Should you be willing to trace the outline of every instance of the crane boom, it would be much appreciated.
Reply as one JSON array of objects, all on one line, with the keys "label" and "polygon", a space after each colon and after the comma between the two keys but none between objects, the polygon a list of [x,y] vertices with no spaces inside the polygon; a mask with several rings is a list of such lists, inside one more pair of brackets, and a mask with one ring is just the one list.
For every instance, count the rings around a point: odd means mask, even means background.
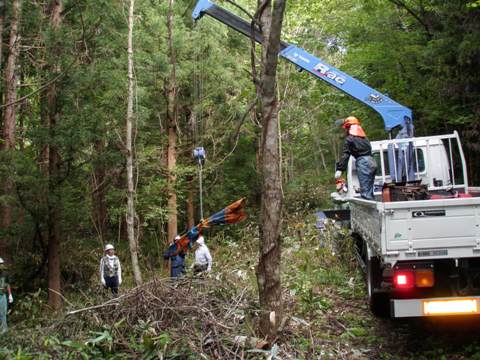
[{"label": "crane boom", "polygon": [[[297,66],[299,69],[304,70],[365,104],[379,113],[383,120],[386,131],[390,132],[393,129],[399,126],[404,129],[403,133],[408,137],[413,136],[412,115],[412,110],[400,104],[351,76],[339,70],[297,46],[282,41],[280,45],[280,51],[279,55]],[[193,20],[198,20],[205,14],[210,16],[239,32],[249,37],[253,36],[256,42],[261,43],[263,39],[263,35],[261,29],[256,25],[252,27],[251,23],[208,0],[198,0],[192,14]]]}]

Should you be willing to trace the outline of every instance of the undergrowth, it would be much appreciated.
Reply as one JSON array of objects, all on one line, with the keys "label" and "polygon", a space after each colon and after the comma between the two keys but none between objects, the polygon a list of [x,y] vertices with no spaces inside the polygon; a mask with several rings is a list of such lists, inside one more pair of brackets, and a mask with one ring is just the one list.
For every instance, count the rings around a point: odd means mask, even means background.
[{"label": "undergrowth", "polygon": [[[155,280],[129,303],[121,302],[118,306],[87,310],[76,315],[67,315],[68,311],[104,304],[108,299],[106,294],[95,286],[68,294],[64,313],[55,315],[48,311],[44,293],[38,291],[19,299],[10,318],[11,328],[8,334],[0,340],[0,355],[8,359],[93,358],[101,359],[130,358],[217,358],[222,350],[210,351],[204,343],[208,337],[226,344],[221,357],[232,358],[230,350],[240,356],[253,358],[267,356],[303,358],[325,356],[336,357],[351,353],[351,340],[366,335],[365,322],[346,312],[348,299],[363,299],[364,292],[351,250],[351,238],[340,227],[332,226],[320,235],[314,224],[314,219],[299,218],[286,220],[283,241],[282,279],[284,291],[285,316],[281,336],[269,349],[240,349],[235,337],[259,338],[256,329],[257,303],[255,269],[257,261],[258,237],[257,228],[248,222],[233,236],[229,236],[227,231],[219,231],[209,241],[214,257],[214,272],[201,284],[189,274],[175,289],[168,287],[165,279]],[[215,311],[231,313],[227,322],[235,328],[221,334],[207,335],[206,320],[193,307],[196,301],[199,308],[199,294],[209,301],[202,304],[218,303]],[[343,335],[345,345],[332,350],[325,346],[338,335]],[[164,317],[166,309],[171,308],[174,314],[182,309],[182,302],[193,306],[189,311],[183,311],[181,316]],[[133,310],[142,301],[151,302],[142,310]],[[196,293],[184,293],[185,288],[197,286]],[[345,304],[338,308],[338,298],[345,299]],[[229,299],[240,299],[236,304],[229,303]],[[176,292],[189,299],[178,299]],[[164,301],[153,304],[155,297]],[[154,305],[162,314],[152,311]],[[154,293],[158,295],[146,296],[146,292]],[[223,302],[226,310],[220,309]]]},{"label": "undergrowth", "polygon": [[[315,218],[299,215],[285,220],[282,242],[282,283],[285,314],[279,338],[272,344],[265,344],[257,332],[257,318],[259,313],[255,272],[258,255],[258,231],[252,223],[246,223],[236,229],[233,237],[228,230],[218,231],[207,240],[214,257],[214,271],[204,278],[193,278],[191,274],[176,283],[156,275],[142,288],[123,287],[119,298],[112,299],[95,285],[84,289],[73,289],[66,295],[64,312],[56,315],[50,312],[45,302],[46,294],[41,291],[18,297],[9,320],[11,325],[8,335],[0,337],[0,357],[7,359],[218,359],[254,359],[258,358],[281,359],[468,359],[480,359],[478,340],[459,336],[461,348],[448,345],[449,333],[438,335],[436,323],[395,322],[373,318],[368,309],[363,277],[358,269],[353,252],[353,241],[347,230],[333,223],[321,232],[315,228]],[[67,312],[81,310],[73,315]]]}]

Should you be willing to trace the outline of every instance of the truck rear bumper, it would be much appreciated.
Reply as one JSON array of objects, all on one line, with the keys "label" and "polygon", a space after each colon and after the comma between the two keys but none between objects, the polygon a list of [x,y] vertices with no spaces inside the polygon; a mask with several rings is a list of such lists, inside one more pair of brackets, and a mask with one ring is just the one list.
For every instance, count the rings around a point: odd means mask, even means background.
[{"label": "truck rear bumper", "polygon": [[411,317],[436,316],[459,315],[480,315],[480,296],[467,296],[465,297],[430,298],[422,299],[394,299],[390,300],[392,318]]}]

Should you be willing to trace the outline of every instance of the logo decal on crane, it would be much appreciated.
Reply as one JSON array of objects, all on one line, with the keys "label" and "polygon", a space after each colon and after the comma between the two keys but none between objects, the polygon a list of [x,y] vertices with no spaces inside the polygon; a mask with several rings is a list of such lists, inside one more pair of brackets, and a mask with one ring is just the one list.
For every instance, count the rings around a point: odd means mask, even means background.
[{"label": "logo decal on crane", "polygon": [[379,104],[379,103],[383,102],[383,97],[381,95],[375,94],[370,94],[366,101],[368,101],[375,104]]},{"label": "logo decal on crane", "polygon": [[320,62],[316,65],[314,66],[313,70],[317,72],[318,74],[322,76],[326,76],[328,78],[333,80],[340,85],[343,85],[346,81],[346,79],[330,69],[330,67]]}]

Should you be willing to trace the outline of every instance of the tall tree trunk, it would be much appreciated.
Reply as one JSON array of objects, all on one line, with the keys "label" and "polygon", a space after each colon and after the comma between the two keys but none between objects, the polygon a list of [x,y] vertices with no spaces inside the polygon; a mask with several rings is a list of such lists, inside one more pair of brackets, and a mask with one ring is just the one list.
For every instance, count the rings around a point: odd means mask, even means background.
[{"label": "tall tree trunk", "polygon": [[142,278],[138,258],[138,245],[137,240],[135,237],[135,211],[134,196],[135,194],[133,172],[133,157],[134,155],[132,145],[132,133],[134,117],[133,110],[134,89],[133,66],[133,36],[134,14],[134,0],[130,0],[129,4],[128,27],[128,97],[126,129],[127,166],[127,217],[126,215],[127,229],[130,252],[135,282],[138,285],[142,284]]},{"label": "tall tree trunk", "polygon": [[17,95],[17,79],[15,69],[19,46],[19,41],[18,26],[20,14],[20,0],[13,1],[12,14],[10,25],[9,52],[5,72],[5,84],[6,92],[3,131],[3,138],[4,142],[3,147],[6,150],[15,149],[16,118],[16,105],[15,103]]},{"label": "tall tree trunk", "polygon": [[169,60],[171,68],[170,75],[166,89],[167,93],[167,113],[168,135],[167,165],[168,171],[168,223],[167,242],[172,241],[177,234],[178,229],[177,218],[177,198],[175,186],[176,182],[176,149],[177,133],[176,128],[177,124],[176,113],[176,63],[175,54],[173,46],[173,0],[168,0],[167,29],[168,27],[168,44]]},{"label": "tall tree trunk", "polygon": [[324,152],[321,146],[318,146],[319,156],[320,154],[321,163],[323,167],[323,169],[325,173],[329,171],[328,170],[324,154]]},{"label": "tall tree trunk", "polygon": [[[0,0],[0,66],[2,76],[3,74],[3,34],[5,21],[6,7],[6,0]],[[0,102],[3,103],[3,86],[0,90]],[[0,116],[3,120],[3,109],[0,109]]]},{"label": "tall tree trunk", "polygon": [[[56,127],[60,119],[60,110],[58,104],[58,91],[57,84],[54,82],[48,86],[46,93],[47,99],[47,117],[49,134],[48,165],[48,217],[47,221],[48,237],[48,300],[49,304],[54,310],[58,310],[62,307],[61,284],[61,258],[60,249],[61,245],[60,232],[60,204],[55,194],[58,183],[58,179],[60,156],[55,137]],[[50,23],[55,37],[59,36],[59,31],[62,20],[62,13],[63,5],[61,0],[52,0],[50,4]],[[50,64],[52,75],[58,75],[61,71],[59,59],[60,54],[59,43],[55,40],[53,48],[49,50],[56,55],[52,57],[54,63]]]},{"label": "tall tree trunk", "polygon": [[280,38],[285,4],[285,0],[277,0],[273,2],[270,0],[264,1],[259,6],[259,13],[264,35],[260,92],[262,119],[262,133],[260,153],[261,188],[260,239],[259,262],[256,270],[260,305],[263,311],[260,320],[260,329],[263,334],[272,340],[276,337],[283,313],[282,307],[280,267],[281,261],[281,239],[282,207],[283,201],[281,187],[279,133],[278,105],[276,87],[276,73],[280,43]]},{"label": "tall tree trunk", "polygon": [[[58,181],[58,176],[60,157],[56,145],[50,145],[48,167],[49,176],[48,197],[48,218],[47,222],[48,234],[48,283],[49,291],[48,296],[49,304],[54,310],[58,310],[62,307],[61,286],[61,255],[60,251],[61,245],[60,222],[60,204],[55,194]],[[50,139],[55,139],[55,128],[60,117],[58,113],[54,113],[50,118]],[[56,105],[56,88],[49,95],[49,107],[52,111]]]},{"label": "tall tree trunk", "polygon": [[[105,185],[106,177],[105,165],[101,159],[97,164],[94,165],[92,184],[93,191],[92,196],[93,205],[92,218],[101,244],[105,244],[107,242],[106,238],[107,224],[108,219],[107,215],[106,196],[106,192],[107,186]],[[103,138],[95,141],[94,147],[96,154],[101,155],[104,151],[104,143]]]},{"label": "tall tree trunk", "polygon": [[321,168],[322,166],[324,172],[328,172],[328,169],[324,153],[324,145],[321,140],[320,137],[315,135],[316,131],[313,127],[312,123],[308,122],[309,129],[311,134],[313,134],[313,140],[315,143],[316,147],[318,150],[318,164],[316,167],[316,172],[320,177],[321,172]]},{"label": "tall tree trunk", "polygon": [[[26,114],[28,106],[28,101],[25,99],[19,103],[18,121],[17,136],[17,146],[20,153],[24,153],[25,149],[25,122]],[[17,207],[17,212],[15,220],[18,225],[23,225],[25,222],[25,208],[22,206]],[[25,81],[24,74],[25,73],[21,72],[21,76],[20,83],[24,83]],[[19,241],[23,241],[24,238],[21,236],[17,238],[17,243]]]},{"label": "tall tree trunk", "polygon": [[[10,23],[9,52],[5,72],[5,84],[6,92],[5,103],[6,105],[4,113],[3,126],[3,143],[2,148],[6,151],[14,150],[16,141],[16,106],[15,102],[17,97],[17,79],[15,71],[19,46],[19,37],[18,30],[20,18],[20,10],[21,4],[20,0],[14,0],[12,4],[12,15]],[[1,228],[5,230],[9,228],[12,222],[12,206],[7,198],[13,192],[13,179],[7,178],[3,185],[3,192],[7,199],[2,205],[2,211]],[[6,236],[0,242],[0,249],[2,256],[6,256],[9,239]],[[2,3],[2,31],[3,29],[3,1]],[[0,54],[2,49],[0,46]]]}]

